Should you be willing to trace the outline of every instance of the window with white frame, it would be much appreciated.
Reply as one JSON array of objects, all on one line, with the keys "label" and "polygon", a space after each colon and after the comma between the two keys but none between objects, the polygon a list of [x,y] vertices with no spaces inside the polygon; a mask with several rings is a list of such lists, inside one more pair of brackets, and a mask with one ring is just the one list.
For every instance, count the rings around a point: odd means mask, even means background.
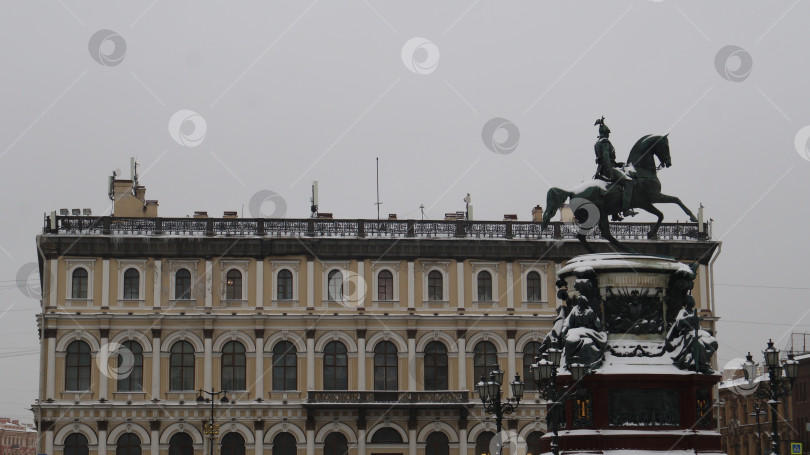
[{"label": "window with white frame", "polygon": [[133,301],[143,301],[145,296],[145,260],[120,260],[118,263],[119,275],[118,300]]},{"label": "window with white frame", "polygon": [[444,275],[438,270],[431,270],[427,276],[427,301],[444,301]]},{"label": "window with white frame", "polygon": [[498,300],[498,263],[472,263],[471,265],[473,284],[473,301],[478,303],[485,302],[494,302]]},{"label": "window with white frame", "polygon": [[334,262],[322,262],[322,279],[321,292],[323,303],[329,302],[342,303],[348,298],[350,298],[352,290],[351,286],[352,274],[349,269],[351,263],[347,261],[338,261]]},{"label": "window with white frame", "polygon": [[247,281],[248,271],[248,261],[223,261],[220,263],[221,275],[221,280],[222,299],[228,301],[243,300],[247,300],[247,293],[248,285]]},{"label": "window with white frame", "polygon": [[67,268],[66,273],[66,295],[68,299],[77,300],[93,300],[93,283],[94,259],[66,259]]},{"label": "window with white frame", "polygon": [[548,265],[545,263],[520,263],[521,273],[521,288],[522,302],[525,304],[538,304],[547,302],[547,269]]},{"label": "window with white frame", "polygon": [[271,272],[271,291],[270,296],[274,303],[289,303],[298,301],[298,273],[300,261],[295,260],[275,261],[270,262]]},{"label": "window with white frame", "polygon": [[399,300],[399,290],[398,275],[399,263],[393,263],[389,264],[383,263],[376,263],[372,266],[374,271],[373,273],[372,292],[373,300],[377,302],[393,302]]}]

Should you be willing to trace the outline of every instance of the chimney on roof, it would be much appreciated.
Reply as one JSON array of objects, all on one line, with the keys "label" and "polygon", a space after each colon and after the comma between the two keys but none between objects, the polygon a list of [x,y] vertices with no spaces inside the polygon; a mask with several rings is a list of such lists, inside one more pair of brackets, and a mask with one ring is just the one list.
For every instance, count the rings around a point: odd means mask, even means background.
[{"label": "chimney on roof", "polygon": [[137,163],[131,162],[134,180],[129,179],[119,179],[120,171],[116,171],[109,178],[109,196],[113,201],[113,216],[118,217],[140,217],[153,218],[158,216],[157,209],[159,203],[155,200],[146,200],[145,196],[146,188],[137,182]]},{"label": "chimney on roof", "polygon": [[397,220],[397,214],[395,213],[388,215],[388,220]]},{"label": "chimney on roof", "polygon": [[194,218],[208,218],[208,216],[207,211],[195,211],[193,217]]},{"label": "chimney on roof", "polygon": [[535,222],[541,222],[542,220],[543,213],[543,209],[538,205],[533,208],[531,212],[532,214],[532,221]]},{"label": "chimney on roof", "polygon": [[333,219],[333,213],[323,212],[318,212],[317,214],[317,218],[320,219]]},{"label": "chimney on roof", "polygon": [[518,216],[515,214],[504,214],[503,222],[504,221],[516,221],[518,220]]},{"label": "chimney on roof", "polygon": [[225,218],[237,218],[237,211],[224,211],[223,216]]}]

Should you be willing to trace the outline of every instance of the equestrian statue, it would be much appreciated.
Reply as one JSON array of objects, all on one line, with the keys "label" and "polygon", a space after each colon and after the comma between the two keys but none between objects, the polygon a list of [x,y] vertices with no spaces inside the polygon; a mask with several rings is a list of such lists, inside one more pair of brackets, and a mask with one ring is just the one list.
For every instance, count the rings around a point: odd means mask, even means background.
[{"label": "equestrian statue", "polygon": [[[611,234],[608,216],[614,221],[621,221],[625,217],[637,215],[635,208],[641,209],[657,216],[657,221],[648,234],[648,239],[655,239],[664,217],[662,212],[655,207],[655,203],[671,203],[679,205],[693,223],[698,221],[694,214],[685,206],[679,198],[661,193],[661,184],[656,171],[672,166],[667,135],[646,135],[639,139],[632,148],[626,162],[617,162],[615,150],[609,139],[611,131],[602,117],[593,124],[599,126],[599,136],[594,146],[597,168],[593,180],[584,182],[570,191],[552,187],[547,194],[546,210],[543,215],[542,227],[545,228],[562,205],[570,199],[574,215],[580,228],[577,238],[589,252],[594,252],[593,248],[587,243],[586,238],[589,231],[581,229],[587,224],[588,229],[598,226],[602,237],[621,250],[631,252],[630,248],[622,244]],[[595,216],[599,220],[586,220]],[[660,164],[656,165],[656,156]]]}]

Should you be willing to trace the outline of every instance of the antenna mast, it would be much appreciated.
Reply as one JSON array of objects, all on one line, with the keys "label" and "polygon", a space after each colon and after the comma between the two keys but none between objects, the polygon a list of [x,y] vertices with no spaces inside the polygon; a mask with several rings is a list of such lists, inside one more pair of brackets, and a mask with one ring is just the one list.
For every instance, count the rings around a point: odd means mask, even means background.
[{"label": "antenna mast", "polygon": [[383,203],[380,201],[379,182],[379,159],[380,158],[376,157],[376,192],[377,196],[375,205],[377,206],[377,220],[380,220],[380,205]]}]

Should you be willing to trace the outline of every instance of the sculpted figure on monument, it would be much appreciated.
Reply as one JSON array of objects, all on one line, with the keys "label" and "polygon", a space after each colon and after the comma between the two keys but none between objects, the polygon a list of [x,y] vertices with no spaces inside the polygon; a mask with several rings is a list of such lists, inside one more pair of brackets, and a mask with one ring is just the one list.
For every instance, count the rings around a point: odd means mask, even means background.
[{"label": "sculpted figure on monument", "polygon": [[[604,123],[604,116],[596,121],[594,125],[599,125],[599,135],[597,141],[594,146],[596,157],[597,171],[595,177],[606,181],[609,183],[619,185],[622,191],[622,214],[625,216],[634,216],[638,213],[634,211],[630,207],[634,181],[623,171],[624,163],[616,162],[616,158],[615,149],[609,139],[611,131],[608,126]],[[617,214],[613,214],[613,221],[621,221],[621,217]]]},{"label": "sculpted figure on monument", "polygon": [[598,314],[591,308],[587,297],[580,295],[575,299],[576,305],[571,310],[563,324],[562,335],[564,342],[564,354],[567,365],[577,362],[584,364],[589,369],[599,368],[604,360],[604,353],[607,340],[607,335],[604,331]]},{"label": "sculpted figure on monument", "polygon": [[687,295],[684,299],[685,306],[680,311],[667,336],[667,350],[672,353],[673,362],[679,369],[695,371],[708,374],[715,373],[711,366],[711,358],[718,348],[718,342],[710,333],[700,328],[700,322],[692,295]]}]

